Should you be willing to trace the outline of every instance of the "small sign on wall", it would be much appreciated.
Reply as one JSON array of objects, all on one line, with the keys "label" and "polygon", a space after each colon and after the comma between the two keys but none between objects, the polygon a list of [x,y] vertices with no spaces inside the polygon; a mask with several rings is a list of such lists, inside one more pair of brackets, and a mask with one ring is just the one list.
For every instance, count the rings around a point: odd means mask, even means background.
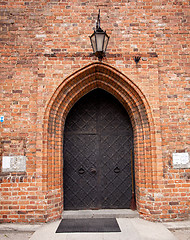
[{"label": "small sign on wall", "polygon": [[0,121],[1,123],[4,122],[4,116],[0,116]]},{"label": "small sign on wall", "polygon": [[183,153],[173,153],[173,167],[176,168],[190,168],[190,164],[189,153],[185,153],[187,152]]},{"label": "small sign on wall", "polygon": [[26,170],[26,156],[3,156],[2,161],[2,172],[25,172]]}]

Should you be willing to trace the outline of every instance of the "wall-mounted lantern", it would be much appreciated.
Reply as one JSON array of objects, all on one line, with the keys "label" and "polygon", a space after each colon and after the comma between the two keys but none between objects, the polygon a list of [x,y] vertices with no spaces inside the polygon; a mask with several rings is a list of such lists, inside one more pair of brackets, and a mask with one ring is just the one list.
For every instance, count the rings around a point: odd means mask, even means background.
[{"label": "wall-mounted lantern", "polygon": [[100,9],[99,11],[98,18],[96,24],[96,30],[94,32],[90,37],[91,44],[93,49],[93,53],[97,56],[100,62],[105,55],[105,54],[109,40],[109,36],[107,35],[106,31],[103,31],[100,26]]}]

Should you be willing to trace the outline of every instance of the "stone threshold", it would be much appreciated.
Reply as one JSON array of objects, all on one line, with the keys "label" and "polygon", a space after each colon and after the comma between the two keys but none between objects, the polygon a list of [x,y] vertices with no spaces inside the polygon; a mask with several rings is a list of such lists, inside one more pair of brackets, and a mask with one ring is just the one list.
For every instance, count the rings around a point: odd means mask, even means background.
[{"label": "stone threshold", "polygon": [[139,213],[130,209],[102,209],[100,210],[77,210],[71,211],[73,210],[67,210],[63,211],[62,216],[63,219],[69,219],[88,218],[139,218]]}]

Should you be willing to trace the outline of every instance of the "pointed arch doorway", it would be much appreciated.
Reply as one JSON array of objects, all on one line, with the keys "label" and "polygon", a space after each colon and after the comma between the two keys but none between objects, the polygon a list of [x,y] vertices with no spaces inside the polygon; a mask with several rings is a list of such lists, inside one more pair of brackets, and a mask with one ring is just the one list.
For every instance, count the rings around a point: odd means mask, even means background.
[{"label": "pointed arch doorway", "polygon": [[[46,199],[53,199],[47,203],[47,216],[48,220],[60,217],[64,209],[64,200],[65,196],[63,176],[64,172],[63,164],[65,163],[63,154],[65,125],[65,121],[70,111],[81,98],[95,89],[100,88],[111,94],[123,105],[130,117],[133,128],[134,145],[135,179],[136,200],[137,208],[140,214],[151,219],[152,214],[147,208],[147,201],[145,199],[149,198],[149,193],[154,193],[153,186],[156,190],[157,183],[162,175],[162,160],[159,147],[160,139],[155,137],[160,133],[155,131],[155,125],[150,105],[146,97],[141,90],[135,83],[122,73],[116,69],[104,63],[92,63],[77,71],[63,81],[54,93],[47,106],[44,118],[44,130],[43,153],[42,170],[43,168],[43,189],[47,194]],[[154,201],[151,201],[148,206],[151,208]],[[156,129],[161,129],[158,121],[158,126]]]},{"label": "pointed arch doorway", "polygon": [[64,209],[72,210],[83,209],[89,209],[130,208],[132,193],[133,160],[133,128],[128,114],[120,102],[111,94],[99,88],[88,93],[77,102],[70,111],[66,119],[64,135],[63,157],[64,161],[63,177]]}]

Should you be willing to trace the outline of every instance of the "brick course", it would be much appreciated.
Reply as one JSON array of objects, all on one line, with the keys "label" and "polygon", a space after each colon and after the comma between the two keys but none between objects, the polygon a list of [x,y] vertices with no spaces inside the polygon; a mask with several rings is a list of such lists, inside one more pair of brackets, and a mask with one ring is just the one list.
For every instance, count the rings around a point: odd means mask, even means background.
[{"label": "brick course", "polygon": [[[99,87],[104,89],[111,93],[123,104],[130,115],[134,130],[136,193],[138,210],[142,217],[154,221],[183,220],[189,218],[190,180],[190,169],[174,169],[172,163],[172,152],[189,152],[190,138],[190,112],[189,43],[189,1],[155,1],[151,0],[135,1],[99,1],[73,1],[63,0],[29,1],[7,0],[0,3],[0,26],[1,30],[0,45],[1,50],[0,101],[1,105],[0,114],[5,117],[5,121],[0,124],[0,156],[25,155],[27,158],[27,173],[0,173],[0,222],[43,222],[59,218],[63,210],[62,147],[62,139],[64,128],[64,122],[67,114],[77,100],[92,89]],[[93,31],[99,8],[101,9],[101,27],[111,36],[106,56],[101,63],[92,54],[89,37]],[[138,64],[134,63],[134,56],[142,56]]]}]

